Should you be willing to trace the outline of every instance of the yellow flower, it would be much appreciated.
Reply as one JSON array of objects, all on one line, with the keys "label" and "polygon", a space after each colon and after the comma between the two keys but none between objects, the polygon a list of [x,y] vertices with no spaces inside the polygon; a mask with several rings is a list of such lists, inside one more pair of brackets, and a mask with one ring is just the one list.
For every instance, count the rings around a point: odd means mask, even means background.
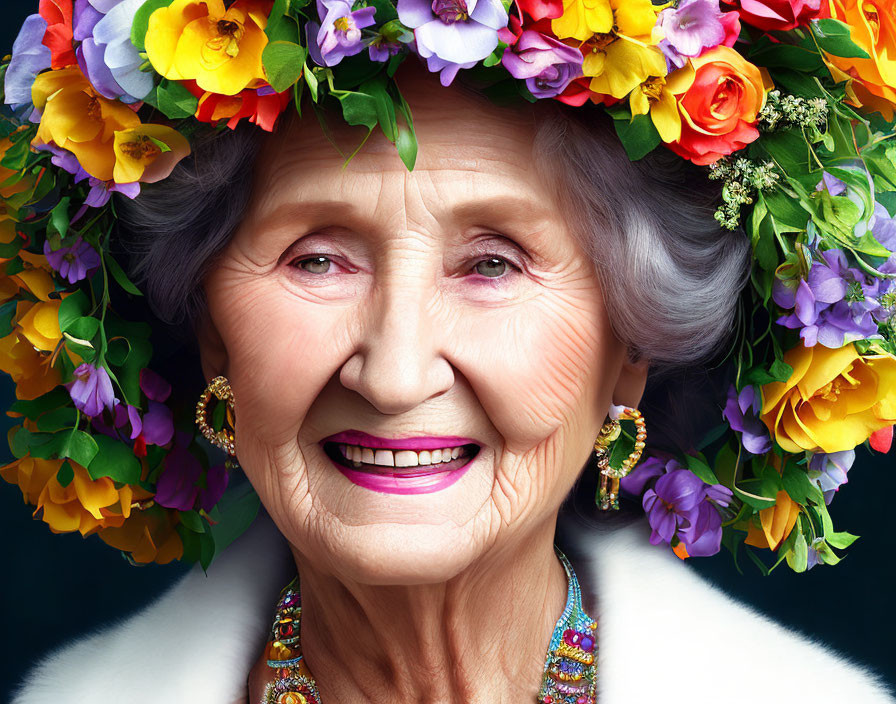
[{"label": "yellow flower", "polygon": [[[55,290],[55,284],[50,266],[44,255],[30,253],[22,249],[18,255],[23,263],[23,269],[16,274],[0,277],[0,302],[4,302],[17,295],[20,290],[24,290],[33,295],[41,301],[50,301],[49,294]],[[9,260],[0,260],[1,264]]]},{"label": "yellow flower", "polygon": [[[18,325],[23,336],[38,350],[44,352],[53,352],[62,338],[59,322],[59,312],[61,301],[57,299],[52,301],[33,303],[22,301],[17,304],[17,313]],[[25,309],[24,315],[19,316],[19,311]]]},{"label": "yellow flower", "polygon": [[787,452],[811,451],[828,453],[849,450],[868,439],[873,432],[896,423],[896,357],[887,354],[860,356],[853,343],[838,349],[832,349],[819,345],[812,347],[799,346],[788,351],[783,358],[794,370],[787,382],[773,382],[763,386],[761,418],[779,445]]},{"label": "yellow flower", "polygon": [[[35,505],[35,516],[39,515],[55,534],[78,531],[85,537],[104,528],[122,526],[131,514],[132,503],[135,497],[135,489],[128,484],[116,489],[114,480],[107,477],[92,480],[85,468],[69,460],[73,473],[73,479],[63,488],[56,476],[64,460],[46,460],[26,456],[0,469],[0,474],[6,481],[18,485],[26,502]],[[137,494],[149,494],[137,488]]]},{"label": "yellow flower", "polygon": [[154,183],[167,177],[179,161],[190,153],[189,141],[180,133],[169,127],[156,124],[145,124],[137,127],[116,132],[114,139],[115,165],[112,177],[116,183],[129,183],[139,181],[149,183]]},{"label": "yellow flower", "polygon": [[661,76],[650,76],[630,93],[629,98],[632,115],[649,114],[663,142],[668,143],[677,141],[681,134],[681,117],[676,96],[683,94],[689,89],[696,76],[692,65],[688,63],[682,68],[665,77]]},{"label": "yellow flower", "polygon": [[147,57],[157,72],[171,80],[195,80],[199,87],[208,92],[233,96],[248,87],[256,87],[266,78],[262,66],[262,53],[268,41],[264,31],[272,4],[269,0],[237,0],[226,9],[223,0],[175,0],[170,6],[157,9],[150,15],[145,42]]},{"label": "yellow flower", "polygon": [[654,29],[657,13],[650,0],[609,0],[612,22],[587,22],[581,18],[596,18],[595,10],[588,14],[586,6],[579,4],[581,0],[576,0],[568,5],[564,5],[564,15],[552,21],[552,29],[559,39],[575,39],[582,42],[581,49],[584,57],[583,68],[584,76],[591,77],[590,88],[593,92],[621,99],[650,77],[666,75],[666,62],[662,53],[654,44]]},{"label": "yellow flower", "polygon": [[112,181],[115,164],[113,141],[116,132],[139,126],[140,120],[134,111],[119,101],[108,100],[95,91],[77,67],[70,67],[65,69],[46,72],[38,75],[32,89],[32,96],[35,106],[42,111],[42,118],[33,145],[52,144],[72,152],[87,173],[103,181]]},{"label": "yellow flower", "polygon": [[768,548],[774,551],[786,540],[794,526],[799,514],[799,505],[794,502],[784,490],[780,490],[776,496],[776,504],[759,512],[761,531],[750,522],[747,536],[744,541],[747,545],[762,548]]},{"label": "yellow flower", "polygon": [[896,13],[892,0],[830,0],[831,16],[849,25],[851,39],[869,55],[868,59],[839,57],[827,54],[826,60],[834,78],[839,81],[846,80],[849,84],[848,94],[854,105],[881,112],[887,120],[892,120],[896,103]]},{"label": "yellow flower", "polygon": [[61,383],[60,373],[50,364],[52,357],[48,354],[42,354],[26,339],[17,330],[0,339],[0,369],[11,377],[16,386],[15,390],[17,398],[29,400],[34,399],[50,391]]},{"label": "yellow flower", "polygon": [[563,14],[558,18],[552,20],[551,29],[558,38],[572,38],[581,41],[585,41],[594,34],[602,34],[611,32],[614,25],[614,17],[612,8],[609,0],[563,0]]},{"label": "yellow flower", "polygon": [[180,558],[183,553],[183,544],[175,528],[175,520],[170,512],[166,511],[160,507],[156,506],[148,510],[135,513],[120,527],[107,527],[98,533],[99,537],[110,546],[128,553],[133,561],[140,564],[152,562],[164,564]]}]

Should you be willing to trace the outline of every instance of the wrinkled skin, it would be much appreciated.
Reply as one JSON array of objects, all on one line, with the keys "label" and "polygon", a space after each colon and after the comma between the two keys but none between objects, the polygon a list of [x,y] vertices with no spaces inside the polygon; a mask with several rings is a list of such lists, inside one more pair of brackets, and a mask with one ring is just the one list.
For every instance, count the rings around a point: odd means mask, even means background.
[{"label": "wrinkled skin", "polygon": [[[306,657],[327,701],[534,701],[549,636],[566,600],[566,578],[551,548],[558,509],[587,460],[611,402],[637,405],[647,373],[644,363],[633,364],[611,330],[596,274],[568,226],[545,173],[532,160],[533,112],[507,112],[453,89],[439,88],[430,76],[406,75],[401,86],[412,107],[420,148],[415,170],[409,173],[390,144],[376,132],[348,166],[310,118],[272,137],[259,157],[255,192],[244,222],[204,283],[210,311],[199,332],[204,373],[227,375],[234,389],[238,458],[266,508],[293,548],[302,583],[304,613],[302,632]],[[482,447],[471,469],[456,483],[436,493],[412,495],[383,494],[353,484],[334,468],[317,441],[348,427],[383,436],[458,435],[474,438]],[[346,154],[359,142],[355,129],[333,126]],[[498,642],[514,643],[514,657],[490,653]],[[267,675],[261,668],[252,689]]]}]

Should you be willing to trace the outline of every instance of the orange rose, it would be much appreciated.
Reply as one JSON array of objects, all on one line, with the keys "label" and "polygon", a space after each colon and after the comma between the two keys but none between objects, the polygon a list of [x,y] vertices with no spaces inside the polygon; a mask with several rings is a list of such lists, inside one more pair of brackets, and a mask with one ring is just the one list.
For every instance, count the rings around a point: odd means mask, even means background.
[{"label": "orange rose", "polygon": [[696,73],[692,85],[678,100],[678,107],[682,117],[682,129],[680,138],[667,146],[681,156],[701,165],[711,164],[720,158],[744,147],[760,135],[756,127],[758,115],[765,103],[767,91],[772,87],[767,75],[728,46],[718,46],[691,60]]},{"label": "orange rose", "polygon": [[849,58],[825,55],[832,74],[836,80],[846,80],[849,84],[848,91],[852,104],[882,113],[887,120],[892,120],[896,103],[896,13],[892,0],[830,0],[831,16],[849,25],[851,39],[869,55],[869,59]]}]

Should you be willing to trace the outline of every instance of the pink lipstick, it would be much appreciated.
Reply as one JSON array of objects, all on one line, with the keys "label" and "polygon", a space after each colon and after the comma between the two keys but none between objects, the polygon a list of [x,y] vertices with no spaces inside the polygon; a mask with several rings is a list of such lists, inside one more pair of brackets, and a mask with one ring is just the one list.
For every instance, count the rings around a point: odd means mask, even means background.
[{"label": "pink lipstick", "polygon": [[[356,430],[347,430],[320,440],[325,453],[339,471],[355,484],[373,491],[395,494],[415,494],[430,493],[447,488],[460,479],[470,467],[480,448],[472,439],[458,436],[387,438],[375,436]],[[376,451],[413,451],[421,454],[420,461],[424,460],[431,450],[437,450],[451,448],[458,456],[442,462],[437,459],[429,464],[419,464],[415,466],[388,466],[389,461],[394,462],[394,452],[379,457],[379,464],[374,461]],[[346,446],[360,446],[364,451],[364,461],[359,461],[357,453],[350,460],[345,453]],[[432,460],[436,457],[433,451]]]}]

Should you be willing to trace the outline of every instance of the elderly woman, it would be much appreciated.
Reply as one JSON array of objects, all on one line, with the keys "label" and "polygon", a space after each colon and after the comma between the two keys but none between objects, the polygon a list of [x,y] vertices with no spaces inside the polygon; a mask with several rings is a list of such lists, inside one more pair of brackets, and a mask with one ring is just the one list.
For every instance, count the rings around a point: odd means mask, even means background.
[{"label": "elderly woman", "polygon": [[[740,230],[723,228],[712,214],[717,195],[694,166],[664,150],[632,163],[605,115],[548,101],[498,106],[460,84],[440,88],[426,71],[406,61],[396,74],[419,147],[412,172],[386,130],[366,136],[363,127],[285,115],[271,134],[252,128],[192,134],[192,153],[134,197],[116,195],[117,235],[157,316],[194,335],[207,384],[196,418],[206,435],[235,457],[265,508],[248,534],[135,616],[51,654],[31,673],[14,702],[147,702],[320,704],[338,702],[511,702],[736,701],[894,702],[884,684],[862,666],[755,613],[703,582],[678,559],[705,551],[734,495],[707,465],[699,485],[656,462],[638,475],[649,520],[581,520],[581,493],[594,494],[598,476],[588,459],[596,450],[605,502],[619,501],[615,482],[630,470],[645,442],[640,404],[649,370],[696,363],[727,341],[749,269],[749,241]],[[103,386],[112,376],[126,394],[127,379],[84,360],[96,346],[114,360],[124,353],[83,324],[64,338],[82,355],[68,392],[97,433],[130,441],[147,464],[162,447],[175,454],[180,440],[156,441],[152,414],[167,395],[151,374],[138,379],[150,406],[144,414],[129,396],[104,407]],[[165,483],[175,464],[165,463],[153,495],[126,500],[134,514],[165,506],[210,519],[213,470],[205,469],[186,506]],[[119,138],[119,162],[168,158],[180,145],[166,133],[147,132],[141,142]],[[781,515],[767,514],[746,530],[753,545],[777,548]],[[73,123],[68,134],[37,134],[35,148],[78,154]],[[755,417],[735,398],[741,421],[728,419],[757,457]],[[635,422],[631,457],[611,451],[620,423]],[[60,94],[33,91],[44,129]],[[129,515],[101,528],[103,539],[120,548]],[[81,476],[76,466],[72,486],[86,495],[99,476]],[[749,493],[768,512],[785,499]],[[60,329],[70,329],[68,297],[61,297]],[[722,626],[738,635],[737,646],[717,640]],[[68,444],[57,452],[77,466],[79,456]],[[102,521],[114,518],[113,504],[101,504]],[[666,541],[679,556],[648,544]],[[212,420],[215,395],[225,411]],[[660,628],[670,639],[644,637]]]}]

